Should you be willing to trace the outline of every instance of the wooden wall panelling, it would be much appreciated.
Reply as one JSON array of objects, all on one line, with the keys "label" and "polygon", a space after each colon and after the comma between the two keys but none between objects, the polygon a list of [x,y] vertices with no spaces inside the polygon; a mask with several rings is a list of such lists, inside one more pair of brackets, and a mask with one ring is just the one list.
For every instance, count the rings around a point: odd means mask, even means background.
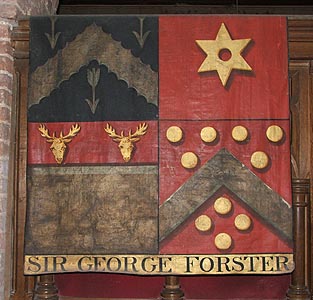
[{"label": "wooden wall panelling", "polygon": [[[312,263],[310,257],[310,211],[309,207],[310,191],[311,155],[310,142],[312,134],[311,132],[310,93],[310,76],[311,63],[307,60],[292,60],[289,67],[290,73],[290,96],[291,122],[292,142],[291,146],[292,160],[293,191],[294,209],[295,248],[295,257],[296,269],[292,277],[292,283],[288,295],[295,294],[309,295],[309,289],[311,285],[311,267]],[[305,193],[309,194],[302,197]]]},{"label": "wooden wall panelling", "polygon": [[[308,228],[310,236],[310,240],[307,247],[308,255],[308,256],[310,260],[309,265],[310,263],[310,270],[308,270],[309,278],[309,285],[311,293],[313,299],[313,274],[312,276],[313,268],[313,253],[312,249],[313,245],[313,234],[312,236],[313,228],[313,192],[312,171],[313,153],[312,149],[313,141],[313,115],[312,111],[313,91],[313,61],[311,61],[309,77],[309,88],[308,90],[310,107],[308,108],[310,113],[310,120],[311,120],[309,125],[310,133],[310,144],[307,146],[309,147],[311,151],[310,156],[310,177],[309,177],[311,181],[310,188],[310,197],[311,201],[308,214],[309,224]],[[313,57],[313,53],[312,51],[312,55]]]},{"label": "wooden wall panelling", "polygon": [[289,65],[290,83],[290,92],[291,96],[290,99],[291,121],[292,142],[291,146],[292,162],[292,174],[293,178],[310,178],[310,126],[310,101],[309,92],[310,61],[298,61],[292,60]]},{"label": "wooden wall panelling", "polygon": [[112,0],[111,3],[103,4],[85,4],[77,3],[69,5],[60,3],[58,13],[62,15],[85,14],[88,12],[88,14],[254,14],[299,15],[308,15],[313,14],[313,9],[312,5],[253,5],[234,5],[234,3],[228,5],[218,4],[214,5],[210,4],[196,4],[196,5],[181,3],[177,4],[174,0],[172,4],[167,3],[167,5],[157,4],[151,5],[147,4],[143,4],[137,5],[138,1],[133,1],[133,4],[112,4]]},{"label": "wooden wall panelling", "polygon": [[27,99],[28,77],[29,47],[29,22],[25,20],[19,22],[19,26],[13,31],[12,39],[15,50],[14,56],[15,60],[15,75],[16,83],[15,98],[16,104],[12,107],[16,107],[14,124],[11,130],[15,130],[15,140],[13,144],[15,149],[13,149],[15,158],[14,161],[15,166],[13,182],[14,215],[13,226],[13,268],[12,273],[11,296],[11,300],[27,300],[32,298],[35,280],[33,276],[23,276],[24,252],[24,234],[26,210],[26,174],[27,152]]},{"label": "wooden wall panelling", "polygon": [[295,60],[293,59],[300,60],[309,60],[313,58],[313,17],[288,17],[288,33],[289,55],[290,59]]},{"label": "wooden wall panelling", "polygon": [[[311,63],[307,60],[292,60],[289,65],[290,83],[290,92],[291,128],[292,136],[291,153],[293,185],[294,217],[294,229],[299,229],[295,231],[295,257],[296,269],[292,277],[292,283],[287,295],[299,293],[307,294],[306,288],[310,289],[312,285],[311,280],[311,270],[312,262],[310,258],[310,206],[309,201],[310,197],[299,198],[299,195],[305,193],[301,188],[308,190],[309,196],[313,194],[310,190],[311,156],[310,141],[312,136],[311,131],[310,95],[309,91],[310,87],[310,73]],[[302,274],[302,278],[297,277]],[[308,181],[305,185],[304,181]]]},{"label": "wooden wall panelling", "polygon": [[[291,147],[292,159],[292,175],[294,179],[305,179],[310,180],[312,176],[312,140],[313,134],[312,121],[312,109],[313,91],[312,87],[313,81],[312,65],[313,51],[313,17],[299,18],[291,17],[288,21],[288,30],[289,52],[290,62],[289,66],[290,76],[290,90],[291,100],[290,98],[292,143]],[[311,248],[313,244],[313,239],[311,232],[313,221],[313,207],[312,201],[308,203],[308,207],[305,212],[306,231],[302,233],[305,244],[305,251],[304,255],[305,263],[305,282],[312,294],[313,278],[311,275],[313,263]],[[313,191],[312,183],[310,183],[310,199],[312,199]]]},{"label": "wooden wall panelling", "polygon": [[37,277],[33,276],[23,276],[24,262],[24,237],[27,199],[26,186],[27,150],[27,106],[29,57],[29,20],[22,20],[14,31],[12,36],[13,44],[15,51],[15,73],[16,79],[15,102],[13,106],[15,110],[12,130],[15,130],[14,138],[15,142],[15,146],[13,150],[14,154],[14,172],[13,185],[14,213],[13,230],[14,234],[13,245],[13,258],[11,292],[11,300],[45,299],[56,300],[58,297],[53,275],[46,275]]}]

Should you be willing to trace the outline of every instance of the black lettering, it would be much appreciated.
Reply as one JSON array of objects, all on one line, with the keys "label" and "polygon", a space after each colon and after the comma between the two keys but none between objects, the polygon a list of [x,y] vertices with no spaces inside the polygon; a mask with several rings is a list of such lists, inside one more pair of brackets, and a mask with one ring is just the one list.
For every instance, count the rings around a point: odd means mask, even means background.
[{"label": "black lettering", "polygon": [[[230,268],[229,268],[228,264],[230,260],[228,257],[217,257],[217,266],[218,270],[216,271],[221,272],[223,272],[222,267],[222,265],[225,265],[225,270],[228,272],[230,272]],[[225,260],[223,263],[222,259],[226,259]]]},{"label": "black lettering", "polygon": [[240,269],[237,269],[233,266],[232,265],[232,270],[239,272],[243,271],[244,269],[244,264],[241,262],[242,258],[240,257],[233,257],[233,261],[232,259],[234,265],[236,265],[240,267]]},{"label": "black lettering", "polygon": [[[110,257],[112,258],[108,259],[107,263],[107,267],[109,271],[114,272],[118,272],[121,268],[122,263],[121,262],[119,258],[117,257]],[[114,270],[114,267],[114,259],[116,263],[116,266]]]},{"label": "black lettering", "polygon": [[[66,257],[61,257],[55,256],[57,257],[53,257],[53,271],[56,272],[58,268],[57,266],[60,265],[60,270],[64,271],[65,273],[66,271],[66,270],[64,266],[64,264],[65,264],[67,260]],[[62,260],[59,263],[58,260],[57,262],[58,258]]]},{"label": "black lettering", "polygon": [[167,268],[167,261],[165,260],[172,261],[172,258],[170,257],[159,257],[159,271],[160,273],[164,272],[166,273],[170,273],[172,272],[172,268],[171,268],[168,270],[164,270],[163,267],[166,268]]},{"label": "black lettering", "polygon": [[[94,264],[94,271],[98,271],[101,266],[102,268],[102,263],[103,262],[99,261],[103,259],[105,262],[105,258],[95,256],[94,258],[93,256]],[[104,271],[106,269],[104,268],[100,270]]]},{"label": "black lettering", "polygon": [[[150,273],[155,271],[157,265],[152,263],[154,262],[154,258],[150,257],[147,257],[143,258],[141,265],[143,271]],[[151,260],[150,264],[148,264],[151,268],[149,271],[147,268],[146,263],[149,258]]]},{"label": "black lettering", "polygon": [[255,256],[257,257],[250,256],[246,256],[245,255],[244,260],[247,260],[248,259],[250,263],[250,269],[247,271],[251,272],[255,272],[256,271],[255,268],[255,264],[254,266],[255,262],[254,259],[260,260],[259,259],[259,257]]},{"label": "black lettering", "polygon": [[288,257],[284,256],[277,256],[276,259],[276,263],[277,271],[289,271],[289,268],[287,264],[288,262]]},{"label": "black lettering", "polygon": [[49,272],[49,257],[43,257],[44,261],[44,272]]},{"label": "black lettering", "polygon": [[[214,267],[214,262],[212,258],[208,257],[205,257],[201,259],[200,262],[200,269],[204,272],[210,272]],[[209,263],[209,267],[210,266],[208,269],[205,269],[205,265],[206,267],[208,264],[204,262],[206,262],[207,259]]]},{"label": "black lettering", "polygon": [[[78,269],[81,271],[90,271],[92,268],[92,264],[90,263],[85,263],[85,260],[89,261],[93,258],[86,256],[84,256],[80,258],[78,262]],[[85,264],[87,267],[87,269],[84,269]]]},{"label": "black lettering", "polygon": [[273,256],[263,256],[261,257],[262,267],[262,271],[273,271],[273,267],[272,267],[269,269],[266,268],[270,266],[270,260],[273,260]]},{"label": "black lettering", "polygon": [[194,267],[192,266],[194,266],[194,262],[190,260],[193,259],[199,260],[199,257],[186,256],[186,271],[184,272],[188,273],[192,273],[191,269],[190,271],[190,266]]},{"label": "black lettering", "polygon": [[39,258],[37,257],[35,257],[31,256],[30,258],[29,256],[28,263],[31,265],[35,266],[35,269],[32,269],[31,266],[30,267],[29,265],[27,270],[33,272],[39,272],[41,268],[41,266],[39,262],[38,263]]},{"label": "black lettering", "polygon": [[[137,270],[135,265],[137,262],[137,258],[135,257],[123,257],[124,261],[124,270],[125,272],[130,271],[128,268],[129,264],[131,266],[131,270],[134,272],[138,272],[138,270]],[[132,259],[132,261],[130,262],[128,262],[128,259]]]}]

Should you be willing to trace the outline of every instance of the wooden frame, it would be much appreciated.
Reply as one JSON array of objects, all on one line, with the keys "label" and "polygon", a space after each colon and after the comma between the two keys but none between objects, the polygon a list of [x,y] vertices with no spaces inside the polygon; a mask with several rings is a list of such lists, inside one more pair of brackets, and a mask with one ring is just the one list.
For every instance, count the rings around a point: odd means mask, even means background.
[{"label": "wooden frame", "polygon": [[[310,249],[313,243],[310,233],[313,220],[311,219],[313,206],[309,203],[313,190],[310,181],[312,174],[312,151],[313,133],[312,123],[313,83],[312,63],[313,59],[313,19],[305,19],[289,18],[288,30],[289,34],[291,103],[292,125],[292,148],[294,219],[295,256],[296,269],[292,275],[291,285],[287,293],[287,299],[311,299],[311,293],[313,282],[310,274],[313,263]],[[16,84],[12,123],[13,137],[15,146],[12,150],[13,161],[12,166],[13,170],[10,182],[13,205],[14,222],[13,227],[13,263],[11,300],[29,299],[34,295],[33,291],[36,281],[35,299],[58,299],[57,290],[54,284],[53,275],[47,275],[36,278],[23,275],[23,258],[24,228],[26,209],[26,172],[27,118],[26,113],[28,74],[29,44],[29,24],[27,20],[22,20],[13,32],[13,40],[15,51],[15,78]],[[179,286],[179,277],[171,276],[166,278],[164,289],[161,294],[162,299],[183,299],[183,294]]]}]

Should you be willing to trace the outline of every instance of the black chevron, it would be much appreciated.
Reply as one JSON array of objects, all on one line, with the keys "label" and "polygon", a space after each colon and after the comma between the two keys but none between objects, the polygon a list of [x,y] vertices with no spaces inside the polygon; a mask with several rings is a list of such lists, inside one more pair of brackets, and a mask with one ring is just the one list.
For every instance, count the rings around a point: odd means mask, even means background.
[{"label": "black chevron", "polygon": [[284,199],[267,185],[226,149],[221,149],[213,158],[208,161],[190,178],[165,201],[160,207],[160,220],[159,239],[162,241],[184,222],[193,213],[205,202],[209,200],[220,188],[225,187],[234,194],[278,234],[282,238],[288,242],[292,242],[292,208]]}]

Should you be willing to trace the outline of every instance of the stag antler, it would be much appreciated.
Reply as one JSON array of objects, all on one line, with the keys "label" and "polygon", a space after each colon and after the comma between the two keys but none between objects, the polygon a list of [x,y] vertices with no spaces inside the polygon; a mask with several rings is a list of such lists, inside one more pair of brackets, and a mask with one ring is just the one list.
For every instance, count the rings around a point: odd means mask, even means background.
[{"label": "stag antler", "polygon": [[109,124],[107,122],[106,128],[103,129],[107,132],[107,133],[115,142],[119,142],[118,146],[121,152],[123,158],[125,162],[128,162],[131,158],[132,152],[134,148],[134,143],[140,140],[140,136],[143,136],[146,132],[148,126],[146,123],[140,124],[137,126],[136,131],[132,134],[131,130],[129,130],[129,134],[128,136],[124,136],[124,134],[122,130],[120,135],[116,133],[115,129]]},{"label": "stag antler", "polygon": [[51,150],[54,156],[57,163],[61,164],[63,160],[66,148],[67,148],[66,143],[67,143],[71,142],[73,137],[75,137],[80,130],[80,126],[78,124],[72,125],[70,130],[68,134],[64,137],[62,131],[60,132],[60,136],[56,138],[56,133],[54,132],[52,136],[50,136],[47,128],[42,124],[41,123],[38,129],[40,132],[42,137],[47,138],[47,142],[53,143],[50,147],[50,151]]},{"label": "stag antler", "polygon": [[111,125],[107,123],[106,128],[104,128],[104,129],[112,139],[116,142],[120,142],[123,137],[124,137],[123,132],[122,130],[121,135],[118,135],[115,130]]},{"label": "stag antler", "polygon": [[67,135],[63,137],[63,134],[61,130],[60,137],[60,138],[64,138],[62,139],[66,142],[68,142],[72,140],[68,138],[72,138],[75,137],[80,130],[80,126],[77,124],[73,125],[72,124],[70,131]]},{"label": "stag antler", "polygon": [[50,137],[48,129],[44,126],[46,125],[40,124],[38,129],[41,133],[41,136],[46,138],[50,140],[46,140],[49,142],[52,142],[53,141],[55,137],[55,133],[54,132],[52,137],[51,135]]},{"label": "stag antler", "polygon": [[148,124],[144,123],[137,125],[136,131],[132,134],[130,129],[129,133],[129,137],[131,141],[135,142],[139,140],[140,140],[139,136],[141,136],[145,135],[146,132],[148,127]]}]

